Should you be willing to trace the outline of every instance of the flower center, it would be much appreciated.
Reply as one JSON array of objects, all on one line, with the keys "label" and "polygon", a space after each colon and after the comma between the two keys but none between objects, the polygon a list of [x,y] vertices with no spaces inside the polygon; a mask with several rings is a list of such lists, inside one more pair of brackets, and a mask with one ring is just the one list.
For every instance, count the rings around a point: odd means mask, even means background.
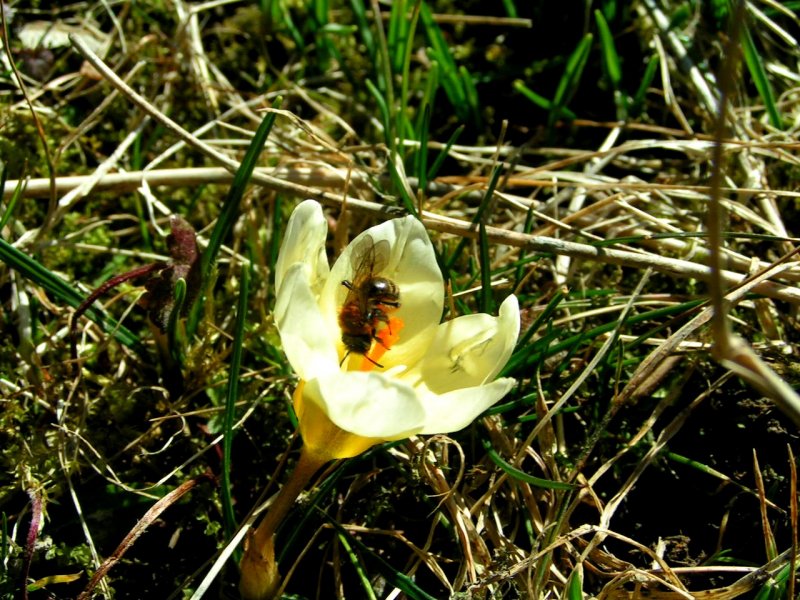
[{"label": "flower center", "polygon": [[381,357],[400,339],[400,332],[404,327],[404,322],[399,317],[389,317],[388,323],[375,334],[376,340],[367,354],[362,357],[358,370],[365,371],[370,371],[375,368],[376,364],[380,362]]}]

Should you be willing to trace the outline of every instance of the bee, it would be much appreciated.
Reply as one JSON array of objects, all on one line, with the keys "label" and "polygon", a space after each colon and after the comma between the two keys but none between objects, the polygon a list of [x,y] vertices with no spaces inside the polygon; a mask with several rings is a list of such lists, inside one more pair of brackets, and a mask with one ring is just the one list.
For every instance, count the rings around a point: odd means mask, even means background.
[{"label": "bee", "polygon": [[387,278],[378,275],[387,266],[389,259],[389,243],[386,239],[376,242],[367,234],[352,251],[351,258],[353,273],[352,281],[346,279],[341,283],[349,291],[339,313],[338,320],[342,333],[341,340],[347,350],[342,364],[350,353],[361,354],[378,367],[383,367],[367,355],[374,341],[382,343],[376,334],[381,323],[389,326],[389,314],[400,307],[400,297],[398,285]]}]

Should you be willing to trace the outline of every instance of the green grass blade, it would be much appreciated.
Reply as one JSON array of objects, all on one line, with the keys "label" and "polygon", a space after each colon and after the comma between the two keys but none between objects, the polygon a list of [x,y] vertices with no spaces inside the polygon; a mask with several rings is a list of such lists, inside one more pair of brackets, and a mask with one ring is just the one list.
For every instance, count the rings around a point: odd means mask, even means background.
[{"label": "green grass blade", "polygon": [[365,83],[368,90],[375,100],[377,104],[380,115],[380,120],[384,129],[384,140],[388,147],[390,144],[390,138],[394,139],[392,132],[391,134],[392,129],[389,108],[386,100],[378,87],[371,80],[367,79]]},{"label": "green grass blade", "polygon": [[224,509],[226,532],[229,538],[235,533],[236,523],[233,506],[230,475],[232,468],[232,446],[234,433],[233,428],[236,402],[239,396],[239,381],[246,324],[250,282],[250,265],[244,264],[241,271],[240,287],[232,346],[223,430],[222,501]]},{"label": "green grass blade", "polygon": [[365,545],[357,538],[351,535],[339,524],[335,520],[328,518],[328,522],[341,535],[347,536],[353,546],[361,553],[363,560],[373,573],[380,573],[386,580],[387,585],[397,588],[412,600],[436,600],[421,588],[414,580],[398,570]]},{"label": "green grass blade", "polygon": [[365,568],[359,558],[358,554],[354,551],[352,546],[349,542],[350,537],[343,533],[339,533],[338,538],[351,564],[354,568],[363,592],[362,598],[369,600],[378,600],[371,585]]},{"label": "green grass blade", "polygon": [[[512,288],[515,289],[518,287],[524,276],[524,268],[528,263],[527,257],[528,253],[525,248],[520,248],[519,257],[516,262],[517,264],[515,268],[514,281]],[[522,233],[526,235],[530,234],[533,228],[534,216],[534,210],[532,206],[528,208]]]},{"label": "green grass blade", "polygon": [[182,364],[183,360],[183,341],[180,334],[180,318],[186,298],[187,290],[187,284],[185,278],[181,278],[176,281],[174,291],[174,305],[169,317],[167,328],[167,333],[168,347],[171,358],[176,365]]},{"label": "green grass blade", "polygon": [[582,567],[579,563],[570,574],[570,575],[562,597],[566,600],[583,600],[582,584],[583,585]]},{"label": "green grass blade", "polygon": [[[211,293],[211,284],[220,248],[232,229],[239,215],[239,207],[261,152],[277,116],[275,112],[267,112],[254,135],[239,168],[236,173],[218,219],[213,230],[207,247],[201,257],[202,288],[206,294]],[[203,294],[201,293],[191,310],[187,325],[187,334],[190,339],[198,326],[203,301]],[[282,98],[278,97],[273,104],[273,108],[278,108],[282,102]]]},{"label": "green grass blade", "polygon": [[632,116],[638,116],[642,112],[647,91],[652,83],[658,70],[659,62],[659,56],[654,54],[649,60],[640,84],[631,101],[629,107],[629,114]]},{"label": "green grass blade", "polygon": [[459,75],[462,82],[462,86],[465,94],[466,101],[476,125],[480,126],[480,107],[477,89],[475,85],[474,80],[467,68],[463,65],[459,67]]},{"label": "green grass blade", "polygon": [[570,101],[578,89],[585,65],[586,65],[591,48],[593,37],[592,33],[587,33],[582,39],[568,60],[564,71],[558,85],[552,103],[552,110],[549,119],[550,126],[556,121],[560,114],[561,109]]},{"label": "green grass blade", "polygon": [[0,520],[0,571],[7,572],[7,562],[6,560],[9,556],[8,527],[7,516],[5,512],[2,512],[2,517]]},{"label": "green grass blade", "polygon": [[[45,267],[4,240],[0,238],[0,261],[4,262],[8,267],[16,270],[25,278],[40,286],[60,301],[74,308],[78,308],[85,299],[82,294]],[[138,336],[101,311],[93,307],[89,307],[85,312],[86,316],[99,325],[106,333],[110,333],[121,343],[133,349],[142,355],[145,351]]]},{"label": "green grass blade", "polygon": [[556,109],[551,101],[535,92],[529,88],[520,80],[516,80],[513,84],[514,89],[520,93],[533,103],[547,111],[557,111],[557,118],[564,118],[570,120],[574,120],[577,114],[565,107],[560,107]]},{"label": "green grass blade", "polygon": [[406,185],[403,179],[403,175],[399,172],[397,163],[392,159],[396,156],[393,151],[390,155],[390,159],[387,164],[389,173],[393,186],[394,191],[399,195],[404,207],[409,214],[419,217],[417,209],[414,200],[410,195]]},{"label": "green grass blade", "polygon": [[391,58],[385,33],[383,29],[383,23],[379,14],[373,15],[377,34],[377,60],[373,63],[377,79],[374,88],[369,90],[379,103],[382,115],[385,110],[384,127],[384,139],[391,155],[395,147],[395,133],[393,129],[393,121],[390,117],[390,111],[395,109],[395,101],[394,84],[392,74]]},{"label": "green grass blade", "polygon": [[489,253],[489,243],[485,225],[482,221],[479,226],[480,271],[481,277],[481,312],[488,314],[494,314],[494,299],[491,284],[491,267]]},{"label": "green grass blade", "polygon": [[[0,217],[0,232],[8,222],[13,213],[15,207],[22,194],[24,179],[20,178],[17,185],[7,203],[4,211]],[[7,173],[3,165],[0,169],[0,191],[5,188],[6,175]]]},{"label": "green grass blade", "polygon": [[780,112],[776,104],[775,97],[764,66],[763,61],[755,46],[753,39],[748,28],[746,26],[741,29],[741,40],[744,59],[755,86],[764,104],[772,126],[779,129],[783,129],[783,124]]},{"label": "green grass blade", "polygon": [[416,139],[421,140],[423,139],[422,129],[426,111],[432,114],[432,106],[434,105],[436,93],[439,87],[439,63],[433,62],[427,72],[427,79],[425,88],[418,111],[418,117],[416,127]]},{"label": "green grass blade", "polygon": [[463,125],[459,125],[453,133],[435,159],[433,164],[428,171],[427,176],[428,181],[434,180],[438,172],[448,155],[451,148],[455,144],[466,127]]},{"label": "green grass blade", "polygon": [[[591,341],[600,336],[617,328],[618,322],[610,322],[568,337],[551,345],[552,337],[545,339],[539,339],[535,345],[526,347],[518,346],[524,350],[512,356],[503,372],[508,373],[514,372],[518,369],[525,369],[533,366],[543,359],[565,351],[575,351],[575,346],[584,341]],[[706,301],[703,300],[692,300],[676,305],[657,309],[630,316],[625,322],[628,326],[665,317],[689,313],[695,308]],[[546,347],[542,347],[543,343],[547,343]],[[561,363],[566,366],[567,362]]]},{"label": "green grass blade", "polygon": [[548,303],[545,308],[527,330],[523,334],[518,343],[518,347],[523,347],[527,345],[533,335],[541,326],[541,325],[549,320],[564,299],[564,293],[561,291],[557,291]]},{"label": "green grass blade", "polygon": [[518,12],[515,5],[514,0],[503,0],[503,5],[505,10],[508,17],[513,18],[518,18]]},{"label": "green grass blade", "polygon": [[[496,165],[490,178],[486,192],[485,192],[481,203],[472,221],[473,225],[483,224],[483,218],[484,214],[492,200],[502,169],[501,165]],[[447,262],[447,268],[452,269],[455,263],[461,255],[469,242],[468,238],[462,237],[453,253],[451,255]]]},{"label": "green grass blade", "polygon": [[275,266],[279,254],[282,237],[282,226],[285,222],[285,218],[282,212],[282,205],[283,203],[281,195],[276,195],[272,208],[272,233],[269,241],[267,257],[267,264],[269,268],[269,272],[274,276],[275,270]]},{"label": "green grass blade", "polygon": [[427,176],[428,162],[428,136],[431,113],[430,105],[426,104],[423,108],[421,123],[418,128],[417,137],[420,145],[416,155],[415,170],[418,182],[418,190],[424,199],[428,182]]},{"label": "green grass blade", "polygon": [[402,45],[403,50],[400,61],[401,76],[400,108],[397,114],[396,129],[395,133],[399,139],[396,148],[403,148],[403,141],[414,134],[414,129],[409,118],[408,111],[409,88],[411,79],[410,72],[413,41],[419,16],[419,9],[421,0],[418,0],[413,8],[410,19],[405,19],[405,7],[403,20],[404,26],[402,33],[404,37]]},{"label": "green grass blade", "polygon": [[622,78],[622,73],[620,59],[615,47],[613,35],[607,23],[605,18],[600,10],[594,10],[595,19],[598,29],[600,46],[601,48],[604,68],[610,82],[615,90],[619,89]]},{"label": "green grass blade", "polygon": [[360,35],[372,64],[375,64],[377,50],[374,37],[368,23],[364,2],[360,0],[351,0],[350,5],[353,12]]},{"label": "green grass blade", "polygon": [[403,57],[405,53],[404,48],[407,42],[406,11],[406,0],[395,0],[391,4],[387,35],[387,45],[392,73],[400,73],[403,67]]},{"label": "green grass blade", "polygon": [[422,2],[420,14],[426,36],[431,46],[429,52],[431,60],[437,62],[441,69],[441,83],[450,102],[454,108],[459,119],[464,120],[469,117],[468,99],[456,64],[449,47],[438,25],[433,19],[433,15],[426,2]]},{"label": "green grass blade", "polygon": [[483,440],[483,445],[490,459],[511,478],[518,480],[543,489],[564,490],[572,490],[580,487],[576,485],[564,482],[548,480],[530,475],[512,465],[503,459],[494,449],[489,440]]}]

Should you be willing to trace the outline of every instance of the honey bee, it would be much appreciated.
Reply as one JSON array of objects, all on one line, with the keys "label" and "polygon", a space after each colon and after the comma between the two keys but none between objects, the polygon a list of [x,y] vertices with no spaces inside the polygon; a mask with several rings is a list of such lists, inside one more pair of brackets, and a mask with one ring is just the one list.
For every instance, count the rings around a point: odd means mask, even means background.
[{"label": "honey bee", "polygon": [[340,310],[338,320],[342,333],[341,340],[347,350],[342,364],[350,353],[361,354],[378,367],[383,367],[367,355],[374,341],[382,343],[376,334],[381,323],[389,326],[389,314],[400,307],[399,287],[389,279],[378,275],[387,266],[389,259],[389,241],[381,240],[376,243],[370,236],[365,235],[351,254],[351,264],[353,268],[352,281],[344,280],[341,284],[349,290]]}]

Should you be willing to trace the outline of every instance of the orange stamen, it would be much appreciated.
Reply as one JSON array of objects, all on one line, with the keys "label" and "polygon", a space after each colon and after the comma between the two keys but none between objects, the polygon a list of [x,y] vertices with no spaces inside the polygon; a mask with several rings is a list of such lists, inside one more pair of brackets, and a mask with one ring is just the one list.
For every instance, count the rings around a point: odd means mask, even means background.
[{"label": "orange stamen", "polygon": [[400,336],[400,332],[404,327],[404,323],[401,318],[394,317],[390,317],[388,323],[376,333],[377,341],[373,345],[369,353],[363,357],[360,367],[360,371],[369,371],[375,368],[375,363],[380,363],[381,358],[393,345],[399,341]]}]

